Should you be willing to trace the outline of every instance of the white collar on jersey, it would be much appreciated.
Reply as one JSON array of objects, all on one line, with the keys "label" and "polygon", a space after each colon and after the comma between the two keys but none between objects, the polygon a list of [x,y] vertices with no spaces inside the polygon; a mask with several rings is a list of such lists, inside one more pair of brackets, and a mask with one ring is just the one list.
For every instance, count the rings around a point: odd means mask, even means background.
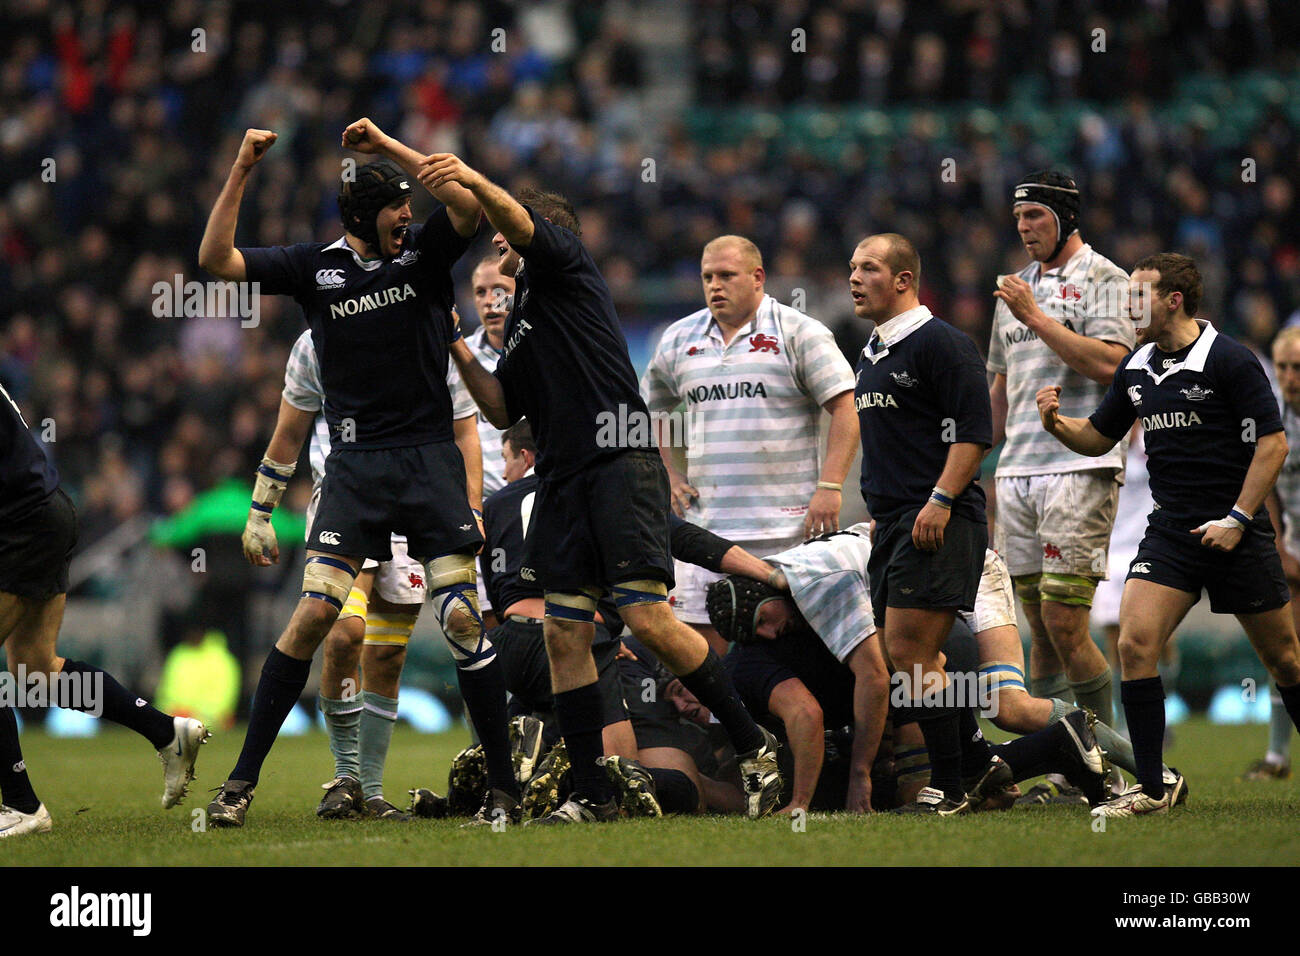
[{"label": "white collar on jersey", "polygon": [[872,334],[872,339],[878,339],[883,347],[873,352],[869,350],[870,339],[862,354],[871,361],[873,365],[888,354],[891,347],[901,341],[934,317],[925,305],[918,306],[903,312],[878,325]]},{"label": "white collar on jersey", "polygon": [[362,258],[356,252],[346,241],[346,236],[343,236],[333,243],[325,247],[322,251],[327,251],[339,249],[348,251],[353,257],[356,264],[364,270],[371,271],[378,268],[383,265],[383,259],[367,260]]},{"label": "white collar on jersey", "polygon": [[1184,369],[1191,371],[1203,372],[1210,348],[1218,333],[1208,321],[1195,318],[1195,322],[1204,329],[1184,360],[1174,364],[1158,375],[1149,367],[1148,363],[1156,347],[1154,342],[1147,343],[1132,355],[1126,365],[1128,370],[1143,369],[1158,384],[1173,374]]}]

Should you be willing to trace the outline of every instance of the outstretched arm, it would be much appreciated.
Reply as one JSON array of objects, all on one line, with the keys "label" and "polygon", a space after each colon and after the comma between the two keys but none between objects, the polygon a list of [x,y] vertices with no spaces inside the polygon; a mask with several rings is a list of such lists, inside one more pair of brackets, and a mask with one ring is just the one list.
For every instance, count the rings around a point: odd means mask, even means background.
[{"label": "outstretched arm", "polygon": [[235,161],[208,220],[199,250],[199,266],[219,278],[229,281],[242,281],[247,277],[243,254],[233,246],[239,209],[247,179],[254,165],[259,162],[279,136],[270,130],[247,129]]},{"label": "outstretched arm", "polygon": [[479,202],[488,220],[516,251],[522,252],[533,240],[534,226],[528,211],[505,190],[465,164],[459,157],[449,153],[431,155],[423,160],[418,178],[430,189],[441,189],[447,184],[459,184],[469,190]]},{"label": "outstretched arm", "polygon": [[[411,177],[418,178],[424,156],[381,130],[368,118],[363,118],[349,125],[342,134],[342,146],[366,154],[379,154],[393,160]],[[434,187],[422,180],[427,189],[445,206],[454,229],[461,236],[472,236],[477,230],[482,211],[479,203],[472,193],[456,182],[450,182]]]}]

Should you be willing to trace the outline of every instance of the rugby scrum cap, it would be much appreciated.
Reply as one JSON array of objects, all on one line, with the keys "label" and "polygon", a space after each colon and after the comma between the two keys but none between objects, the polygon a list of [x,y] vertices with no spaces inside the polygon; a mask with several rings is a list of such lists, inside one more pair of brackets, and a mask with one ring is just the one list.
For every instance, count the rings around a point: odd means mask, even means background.
[{"label": "rugby scrum cap", "polygon": [[346,230],[374,247],[379,248],[377,216],[383,208],[398,198],[411,195],[412,189],[408,175],[390,161],[382,160],[368,163],[356,170],[355,181],[343,181],[338,198],[339,209]]},{"label": "rugby scrum cap", "polygon": [[1043,206],[1050,210],[1056,219],[1058,230],[1058,241],[1047,261],[1054,260],[1068,240],[1079,229],[1080,203],[1080,194],[1075,180],[1066,173],[1052,170],[1032,173],[1013,188],[1013,208],[1022,203],[1030,203]]},{"label": "rugby scrum cap", "polygon": [[769,601],[783,599],[786,595],[767,584],[740,575],[728,575],[709,586],[706,593],[706,608],[711,624],[725,640],[743,645],[756,640],[755,633],[761,608]]}]

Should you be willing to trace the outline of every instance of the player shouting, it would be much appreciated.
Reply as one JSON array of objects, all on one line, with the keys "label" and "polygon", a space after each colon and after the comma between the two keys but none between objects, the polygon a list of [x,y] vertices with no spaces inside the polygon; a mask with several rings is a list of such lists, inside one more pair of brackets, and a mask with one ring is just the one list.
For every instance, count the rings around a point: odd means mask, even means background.
[{"label": "player shouting", "polygon": [[1180,800],[1179,783],[1167,787],[1160,771],[1164,729],[1164,689],[1156,667],[1162,648],[1191,607],[1208,591],[1213,612],[1235,614],[1274,680],[1292,722],[1300,724],[1300,652],[1285,578],[1265,504],[1288,451],[1282,422],[1266,376],[1252,352],[1195,317],[1203,284],[1193,259],[1166,252],[1140,260],[1131,276],[1131,311],[1143,319],[1136,328],[1139,347],[1124,359],[1100,405],[1087,419],[1060,416],[1060,386],[1047,386],[1036,394],[1043,428],[1081,455],[1106,455],[1140,416],[1145,430],[1151,489],[1155,504],[1145,536],[1128,571],[1120,614],[1121,695],[1137,766],[1137,785],[1093,811],[1094,816],[1119,817],[1165,812]]},{"label": "player shouting", "polygon": [[[433,189],[457,182],[473,193],[498,233],[493,239],[502,258],[501,270],[517,279],[514,308],[506,326],[505,351],[494,373],[487,373],[464,344],[454,345],[453,356],[480,408],[500,428],[527,416],[540,451],[535,467],[540,480],[521,574],[534,576],[546,592],[544,627],[558,721],[572,760],[575,795],[541,823],[590,822],[615,818],[619,804],[601,767],[602,701],[591,650],[596,599],[609,590],[630,632],[652,649],[728,730],[739,756],[751,817],[772,811],[781,793],[774,738],[755,723],[738,699],[717,657],[701,634],[675,619],[666,598],[673,580],[667,521],[670,499],[666,470],[650,442],[648,411],[643,403],[608,287],[578,236],[579,222],[570,204],[560,196],[532,190],[522,204],[452,154],[436,154],[425,160],[420,179]],[[611,437],[601,425],[613,421],[642,421],[647,427]]]},{"label": "player shouting", "polygon": [[[215,826],[242,826],[263,764],[282,723],[302,692],[314,653],[341,611],[364,559],[390,560],[392,531],[405,533],[410,554],[426,566],[426,583],[457,664],[461,690],[484,744],[493,786],[517,793],[507,738],[504,685],[476,605],[474,556],[482,541],[466,493],[465,465],[453,439],[451,398],[446,382],[448,344],[453,334],[451,265],[464,253],[476,231],[481,210],[473,196],[453,183],[434,191],[441,204],[423,224],[412,224],[410,183],[420,156],[363,119],[344,130],[344,145],[364,153],[382,154],[406,167],[405,173],[391,162],[368,162],[339,192],[345,235],[335,242],[240,250],[233,243],[239,206],[248,176],[277,138],[273,131],[249,129],[209,220],[200,249],[200,266],[224,279],[259,282],[263,292],[292,295],[304,309],[318,360],[332,442],[306,560],[302,599],[263,667],[241,756],[207,812]],[[294,466],[263,461],[254,493],[254,509],[269,513],[282,494]]]}]

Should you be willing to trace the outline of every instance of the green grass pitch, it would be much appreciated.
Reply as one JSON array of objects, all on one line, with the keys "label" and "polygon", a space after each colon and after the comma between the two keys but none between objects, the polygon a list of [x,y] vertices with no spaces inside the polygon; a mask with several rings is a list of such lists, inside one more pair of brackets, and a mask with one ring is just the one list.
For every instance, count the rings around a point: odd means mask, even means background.
[{"label": "green grass pitch", "polygon": [[[184,804],[168,812],[160,809],[161,767],[149,746],[131,733],[111,727],[94,740],[56,740],[35,732],[23,736],[25,755],[35,786],[55,818],[52,833],[0,842],[0,866],[449,865],[1040,865],[1247,866],[1300,864],[1300,784],[1294,781],[1245,784],[1235,778],[1264,749],[1263,727],[1221,727],[1194,720],[1176,728],[1176,743],[1166,757],[1188,777],[1190,803],[1166,817],[1111,822],[1104,833],[1092,830],[1086,807],[1041,807],[941,820],[912,820],[883,815],[861,818],[813,814],[799,833],[785,817],[760,821],[718,817],[626,821],[616,825],[559,829],[461,830],[458,821],[321,822],[313,812],[332,767],[323,733],[280,740],[271,755],[243,830],[194,832],[192,815],[232,765],[242,738],[242,728],[215,736],[200,755],[197,780]],[[418,784],[444,793],[448,761],[468,739],[463,731],[425,737],[399,725],[385,776],[389,800],[405,806],[407,789]]]}]

